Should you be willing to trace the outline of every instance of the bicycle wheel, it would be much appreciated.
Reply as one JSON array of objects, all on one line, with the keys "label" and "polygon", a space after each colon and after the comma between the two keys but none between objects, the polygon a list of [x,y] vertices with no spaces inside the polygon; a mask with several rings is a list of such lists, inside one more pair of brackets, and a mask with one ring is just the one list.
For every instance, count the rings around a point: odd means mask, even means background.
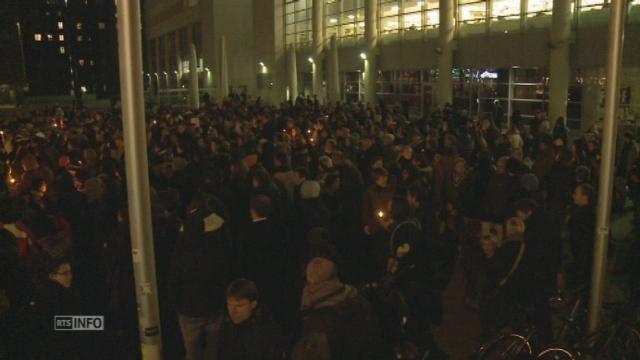
[{"label": "bicycle wheel", "polygon": [[541,352],[537,357],[537,359],[544,360],[575,360],[575,357],[568,351],[564,349],[560,348],[550,348]]},{"label": "bicycle wheel", "polygon": [[478,360],[504,360],[529,359],[532,354],[532,349],[528,340],[523,336],[516,334],[508,334],[510,335],[503,336],[485,345],[483,345],[479,352]]}]

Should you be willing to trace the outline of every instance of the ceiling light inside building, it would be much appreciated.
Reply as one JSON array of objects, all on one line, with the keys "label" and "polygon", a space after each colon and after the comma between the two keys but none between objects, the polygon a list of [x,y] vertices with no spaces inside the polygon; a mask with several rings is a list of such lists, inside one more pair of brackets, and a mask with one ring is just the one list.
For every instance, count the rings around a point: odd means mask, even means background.
[{"label": "ceiling light inside building", "polygon": [[311,56],[310,58],[309,56],[308,61],[313,64],[314,62],[313,58]]},{"label": "ceiling light inside building", "polygon": [[331,18],[329,19],[330,23],[337,23],[338,19],[337,21],[337,18]]},{"label": "ceiling light inside building", "polygon": [[364,60],[368,59],[367,58],[366,53],[362,52],[364,53],[360,53],[360,58]]},{"label": "ceiling light inside building", "polygon": [[351,14],[347,16],[349,17],[347,18],[351,19],[355,19],[355,16],[352,14]]}]

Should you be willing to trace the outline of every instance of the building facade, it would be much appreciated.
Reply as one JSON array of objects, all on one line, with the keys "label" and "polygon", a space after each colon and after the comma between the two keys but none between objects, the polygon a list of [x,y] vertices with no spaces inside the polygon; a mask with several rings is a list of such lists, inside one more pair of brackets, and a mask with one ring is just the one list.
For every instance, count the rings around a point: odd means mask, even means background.
[{"label": "building facade", "polygon": [[25,79],[24,62],[23,52],[21,47],[22,25],[20,21],[20,6],[18,0],[5,0],[0,3],[0,55],[0,92],[0,109],[3,107],[13,107],[16,103],[20,101],[26,83]]},{"label": "building facade", "polygon": [[111,0],[39,0],[23,2],[22,14],[23,32],[23,43],[26,61],[26,71],[29,91],[28,96],[44,96],[94,94],[98,97],[106,97],[115,95],[119,92],[115,3]]},{"label": "building facade", "polygon": [[[185,92],[189,60],[185,49],[194,44],[197,50],[198,73],[201,90],[220,98],[229,92],[248,93],[275,103],[299,95],[316,95],[323,102],[348,101],[400,103],[406,105],[414,116],[420,116],[445,103],[451,102],[481,116],[501,107],[507,122],[515,111],[527,118],[544,111],[552,119],[565,116],[572,128],[588,128],[602,116],[608,29],[609,0],[242,0],[157,0],[145,7],[147,87],[157,95]],[[629,119],[640,118],[640,37],[640,0],[631,0],[629,4],[623,64],[621,115]]]}]

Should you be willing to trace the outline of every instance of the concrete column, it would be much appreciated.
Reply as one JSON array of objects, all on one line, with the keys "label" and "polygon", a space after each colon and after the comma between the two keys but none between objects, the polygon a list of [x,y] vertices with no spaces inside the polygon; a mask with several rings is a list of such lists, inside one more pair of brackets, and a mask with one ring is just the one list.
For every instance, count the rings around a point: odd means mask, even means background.
[{"label": "concrete column", "polygon": [[591,128],[598,122],[600,115],[600,107],[602,94],[600,80],[602,76],[601,72],[597,69],[586,69],[584,76],[584,81],[582,87],[581,110],[581,130],[586,131]]},{"label": "concrete column", "polygon": [[156,37],[153,41],[155,42],[155,73],[156,89],[158,90],[162,88],[160,78],[162,75],[160,60],[160,43],[161,39],[160,37]]},{"label": "concrete column", "polygon": [[171,69],[170,58],[170,41],[169,36],[170,35],[166,34],[162,36],[164,45],[164,66],[166,75],[162,74],[165,76],[166,88],[169,89],[171,88],[171,78],[174,74],[173,73],[173,69]]},{"label": "concrete column", "polygon": [[325,96],[323,90],[323,78],[324,34],[324,0],[313,0],[312,21],[313,50],[312,55],[315,65],[313,68],[313,94],[316,95],[321,103],[325,103]]},{"label": "concrete column", "polygon": [[567,0],[554,0],[553,5],[552,22],[550,34],[550,52],[549,65],[550,71],[549,78],[549,111],[548,118],[553,125],[558,117],[562,117],[566,119],[566,112],[568,97],[568,90],[570,75],[570,64],[569,60],[571,29],[571,1]]},{"label": "concrete column", "polygon": [[196,48],[195,44],[191,44],[190,50],[189,73],[189,91],[190,105],[192,109],[200,109],[199,86],[198,80],[197,61],[197,55]]},{"label": "concrete column", "polygon": [[218,74],[219,83],[218,84],[218,99],[221,103],[229,94],[229,84],[228,63],[227,59],[226,38],[223,34],[220,39],[220,50],[219,57],[220,55]]},{"label": "concrete column", "polygon": [[182,59],[182,54],[180,52],[180,33],[177,29],[174,33],[175,46],[176,58],[176,69],[173,69],[178,71],[178,74],[176,74],[176,88],[180,88],[180,79],[182,78],[183,72],[181,65],[183,58]]},{"label": "concrete column", "polygon": [[369,103],[374,108],[377,102],[376,90],[377,70],[377,54],[378,28],[377,24],[378,16],[378,0],[365,0],[365,27],[366,53],[364,81],[365,87],[365,103]]},{"label": "concrete column", "polygon": [[439,15],[440,17],[439,32],[438,67],[438,78],[436,88],[436,105],[442,108],[447,103],[452,103],[453,83],[452,75],[453,61],[453,54],[455,27],[455,20],[454,16],[455,0],[439,0]]},{"label": "concrete column", "polygon": [[329,43],[331,44],[330,51],[329,74],[327,83],[328,85],[328,101],[333,104],[335,104],[341,100],[340,84],[339,75],[339,59],[337,39],[334,35]]},{"label": "concrete column", "polygon": [[294,44],[290,44],[287,54],[288,55],[287,62],[287,68],[289,88],[289,94],[290,98],[294,103],[298,95],[298,85],[297,64],[297,60],[296,49]]}]

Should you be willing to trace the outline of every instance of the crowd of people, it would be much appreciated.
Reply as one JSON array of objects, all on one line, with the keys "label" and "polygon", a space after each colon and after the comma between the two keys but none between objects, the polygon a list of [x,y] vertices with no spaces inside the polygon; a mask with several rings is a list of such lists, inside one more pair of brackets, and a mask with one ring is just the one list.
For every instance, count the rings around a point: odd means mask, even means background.
[{"label": "crowd of people", "polygon": [[[571,137],[563,118],[550,122],[543,114],[503,129],[495,126],[505,121],[445,106],[420,119],[410,119],[396,106],[352,104],[323,105],[307,97],[273,106],[242,96],[232,96],[219,105],[206,99],[199,110],[162,106],[147,107],[146,126],[156,267],[165,351],[169,358],[204,359],[387,359],[398,353],[407,358],[447,359],[433,337],[432,328],[445,322],[443,294],[458,266],[464,272],[466,305],[481,312],[483,335],[489,336],[509,322],[510,315],[524,305],[533,309],[541,342],[553,343],[550,302],[564,273],[572,286],[589,286],[595,227],[595,207],[600,160],[598,131]],[[140,349],[127,197],[122,122],[117,108],[106,111],[55,108],[22,114],[1,128],[0,243],[0,358],[31,359],[138,358]],[[616,203],[622,209],[627,196],[634,201],[636,225],[640,219],[640,166],[633,134],[624,134],[616,166]],[[54,315],[105,314],[104,333],[55,332],[52,325]]]}]

